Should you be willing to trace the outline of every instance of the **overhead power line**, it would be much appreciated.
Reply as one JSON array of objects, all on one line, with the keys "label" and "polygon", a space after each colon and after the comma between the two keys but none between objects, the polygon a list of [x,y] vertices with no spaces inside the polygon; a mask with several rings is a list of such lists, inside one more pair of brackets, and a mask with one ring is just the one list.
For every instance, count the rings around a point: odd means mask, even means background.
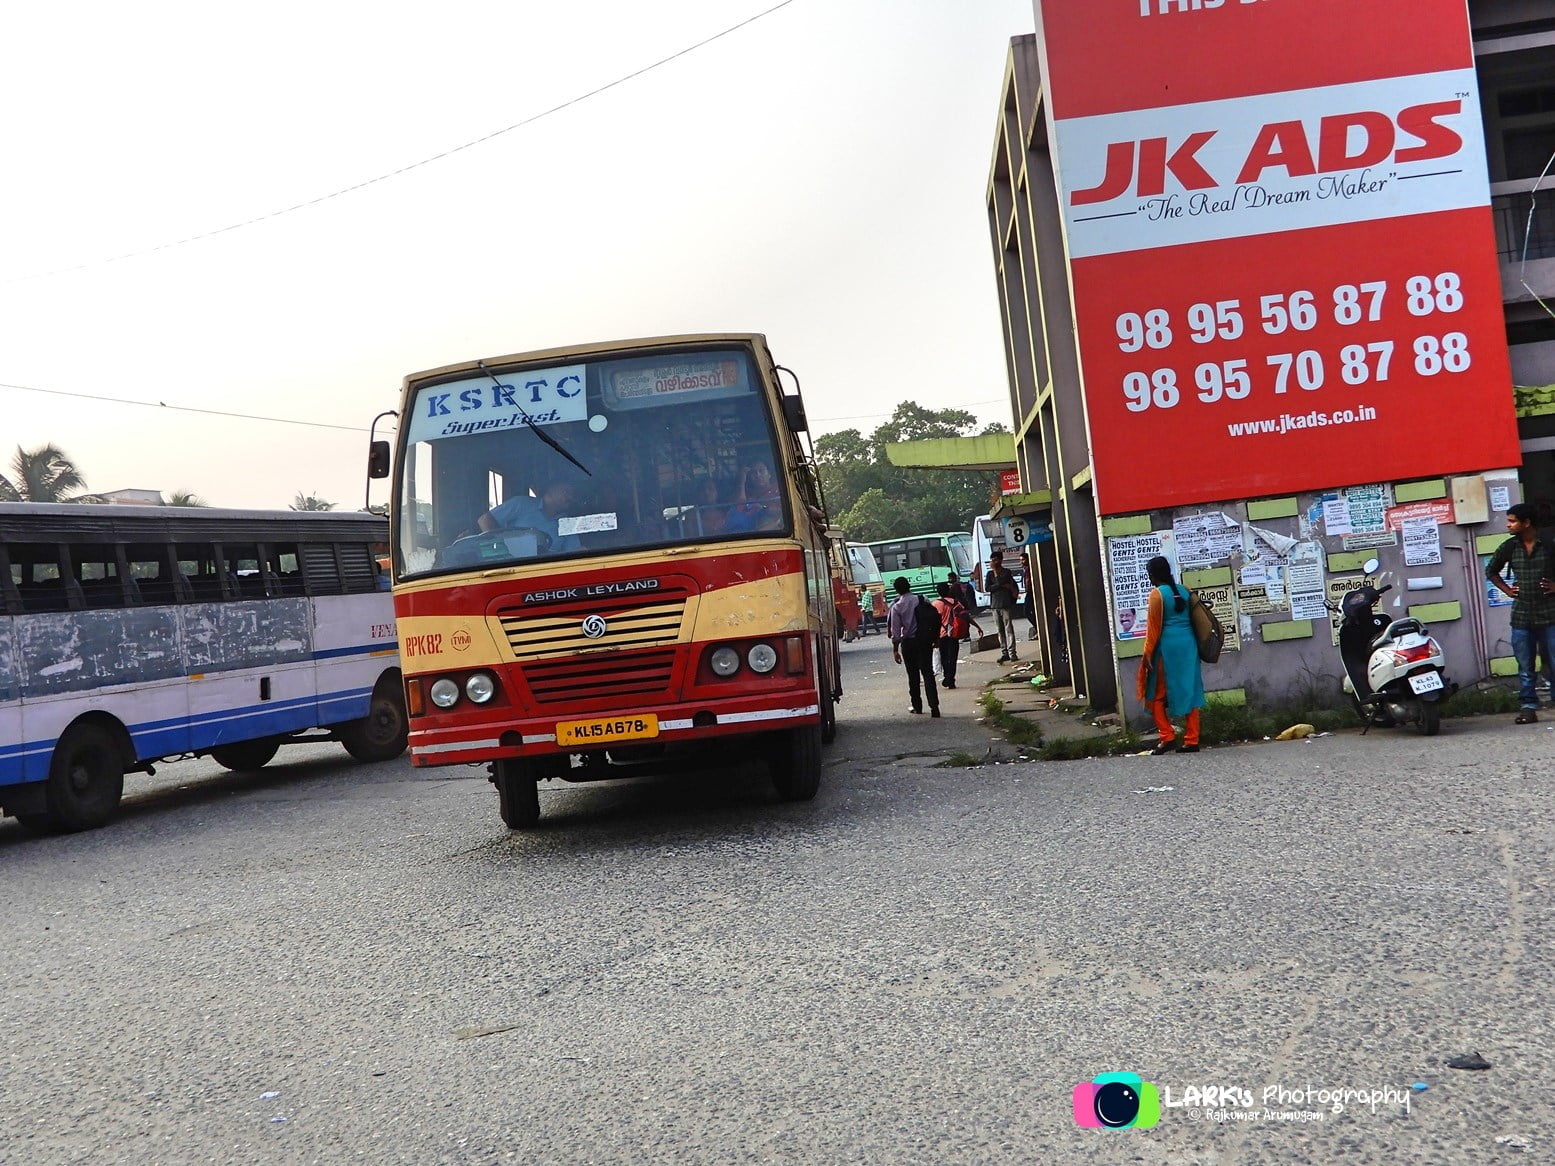
[{"label": "overhead power line", "polygon": [[791,4],[795,0],[782,0],[777,4],[704,39],[607,83],[505,127],[436,154],[350,186],[236,223],[139,250],[71,266],[11,278],[0,283],[9,284],[50,277],[141,257],[215,237],[327,202],[446,159],[553,115],[631,81],[723,38]]},{"label": "overhead power line", "polygon": [[246,420],[365,433],[369,432],[368,427],[340,425],[322,422],[258,415],[171,404],[161,401],[147,401],[44,388],[35,386],[0,382],[0,388],[39,393],[54,396],[91,400],[172,411]]}]

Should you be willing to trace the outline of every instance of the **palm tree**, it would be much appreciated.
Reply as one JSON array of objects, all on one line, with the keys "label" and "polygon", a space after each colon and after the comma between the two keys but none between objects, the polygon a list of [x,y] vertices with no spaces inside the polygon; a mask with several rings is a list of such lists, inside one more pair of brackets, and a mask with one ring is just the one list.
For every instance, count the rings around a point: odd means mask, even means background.
[{"label": "palm tree", "polygon": [[179,489],[169,492],[166,496],[165,506],[207,508],[210,504],[192,491]]},{"label": "palm tree", "polygon": [[84,489],[86,480],[70,459],[54,444],[44,444],[30,451],[18,447],[11,462],[12,478],[0,473],[0,501],[15,501],[39,503],[97,501],[94,496],[71,492]]},{"label": "palm tree", "polygon": [[314,495],[306,495],[299,491],[289,509],[296,511],[329,511],[334,509],[336,504]]}]

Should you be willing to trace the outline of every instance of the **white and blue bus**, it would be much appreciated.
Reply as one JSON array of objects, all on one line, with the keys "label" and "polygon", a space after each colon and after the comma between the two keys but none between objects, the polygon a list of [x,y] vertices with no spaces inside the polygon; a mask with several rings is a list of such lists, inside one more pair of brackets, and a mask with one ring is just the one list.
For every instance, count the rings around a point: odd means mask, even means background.
[{"label": "white and blue bus", "polygon": [[103,825],[117,812],[126,772],[152,772],[152,762],[205,753],[230,770],[256,770],[290,740],[335,739],[360,761],[388,760],[405,750],[407,726],[393,610],[374,551],[387,541],[387,519],[364,513],[243,511],[192,508],[0,503],[0,810],[39,830],[80,830]]}]

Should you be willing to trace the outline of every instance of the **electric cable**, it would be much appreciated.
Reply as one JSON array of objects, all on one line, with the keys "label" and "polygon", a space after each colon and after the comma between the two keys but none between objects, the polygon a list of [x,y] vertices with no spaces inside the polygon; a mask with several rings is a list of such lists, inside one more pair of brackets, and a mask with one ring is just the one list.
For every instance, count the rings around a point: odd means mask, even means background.
[{"label": "electric cable", "polygon": [[327,202],[446,159],[553,115],[631,81],[735,32],[791,4],[795,0],[781,0],[777,4],[704,39],[607,83],[505,127],[431,156],[327,194],[322,195],[230,225],[120,255],[42,272],[0,280],[0,286],[50,277],[142,257],[235,231]]},{"label": "electric cable", "polygon": [[147,401],[70,391],[50,389],[28,385],[0,382],[0,389],[8,389],[127,405],[207,415],[228,418],[365,433],[370,432],[366,427],[249,414],[180,405],[171,405],[162,401]]}]

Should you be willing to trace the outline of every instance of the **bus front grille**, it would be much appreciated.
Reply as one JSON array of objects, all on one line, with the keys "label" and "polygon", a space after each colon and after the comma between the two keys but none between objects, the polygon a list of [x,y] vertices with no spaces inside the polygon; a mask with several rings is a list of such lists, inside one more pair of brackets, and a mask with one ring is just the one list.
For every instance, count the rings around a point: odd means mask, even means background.
[{"label": "bus front grille", "polygon": [[663,693],[670,689],[675,660],[675,649],[617,653],[530,663],[523,667],[522,675],[533,699],[538,705],[565,702],[603,708],[633,703],[643,697]]},{"label": "bus front grille", "polygon": [[496,613],[514,659],[519,661],[567,653],[586,653],[600,649],[631,649],[678,642],[686,605],[684,594],[651,599],[582,605],[572,604],[564,608],[508,609]]}]

